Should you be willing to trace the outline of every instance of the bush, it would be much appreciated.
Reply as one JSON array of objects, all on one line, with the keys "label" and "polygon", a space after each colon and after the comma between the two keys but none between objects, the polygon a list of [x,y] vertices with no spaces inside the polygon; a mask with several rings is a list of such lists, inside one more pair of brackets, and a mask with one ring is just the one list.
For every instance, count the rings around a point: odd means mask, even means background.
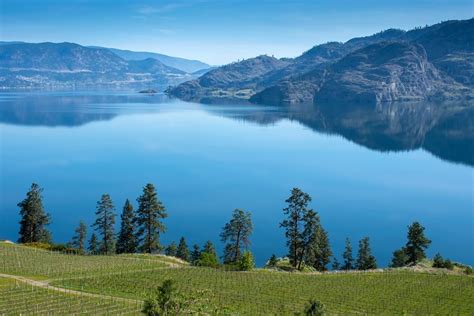
[{"label": "bush", "polygon": [[321,316],[326,315],[326,310],[324,305],[320,302],[316,300],[313,299],[309,301],[309,302],[305,308],[304,313],[303,315],[312,316]]},{"label": "bush", "polygon": [[436,268],[445,268],[453,271],[454,265],[449,259],[444,260],[442,256],[438,253],[437,253],[433,259],[433,267]]},{"label": "bush", "polygon": [[468,275],[472,275],[473,274],[473,270],[472,267],[468,266],[464,269],[464,273]]},{"label": "bush", "polygon": [[250,251],[245,251],[242,256],[238,263],[239,270],[242,271],[248,271],[252,270],[255,266],[255,264],[253,256]]},{"label": "bush", "polygon": [[196,266],[209,267],[217,268],[219,265],[218,259],[216,255],[211,253],[203,252],[202,251],[199,258],[195,264]]},{"label": "bush", "polygon": [[275,254],[272,254],[272,255],[268,261],[267,264],[268,267],[276,267],[276,266],[278,262],[278,260]]}]

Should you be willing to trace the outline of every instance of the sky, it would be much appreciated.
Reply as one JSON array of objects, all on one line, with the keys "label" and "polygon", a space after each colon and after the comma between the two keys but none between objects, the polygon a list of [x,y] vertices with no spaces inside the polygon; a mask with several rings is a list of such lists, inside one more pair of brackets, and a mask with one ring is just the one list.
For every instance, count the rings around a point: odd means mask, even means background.
[{"label": "sky", "polygon": [[85,45],[94,45],[142,51],[149,51],[203,61],[215,66],[263,54],[274,55],[278,57],[294,57],[316,45],[330,41],[346,41],[353,37],[369,35],[388,28],[409,29],[452,19],[467,19],[473,17],[473,0],[295,0],[289,1],[269,0],[53,0],[0,0],[0,41],[53,42],[73,42]]}]

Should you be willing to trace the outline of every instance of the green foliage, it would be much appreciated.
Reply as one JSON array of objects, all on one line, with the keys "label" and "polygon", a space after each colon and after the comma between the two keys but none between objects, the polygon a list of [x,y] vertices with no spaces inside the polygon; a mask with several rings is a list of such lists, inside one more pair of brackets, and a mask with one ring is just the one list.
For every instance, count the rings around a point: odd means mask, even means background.
[{"label": "green foliage", "polygon": [[[315,221],[316,213],[307,207],[311,201],[309,194],[305,193],[298,188],[292,188],[291,195],[285,202],[289,205],[282,211],[287,218],[280,223],[280,227],[284,227],[285,231],[286,243],[289,249],[289,253],[288,256],[292,265],[296,268],[300,269],[302,264],[305,252],[305,248],[308,244],[308,233],[312,231],[308,226],[305,231],[303,227],[306,221],[310,219]],[[312,223],[307,223],[307,226],[314,224]]]},{"label": "green foliage", "polygon": [[473,274],[473,270],[471,266],[466,266],[464,270],[464,273],[467,275],[471,275]]},{"label": "green foliage", "polygon": [[305,259],[306,264],[310,265],[319,271],[327,271],[327,265],[330,261],[332,254],[329,243],[329,239],[327,233],[322,226],[320,222],[318,216],[318,221],[317,221],[313,232],[309,234],[310,238],[309,244],[307,247]]},{"label": "green foliage", "polygon": [[219,262],[216,254],[215,253],[201,252],[199,258],[195,263],[196,266],[207,267],[217,268],[219,266]]},{"label": "green foliage", "polygon": [[97,203],[96,216],[96,220],[92,226],[93,226],[102,239],[99,245],[99,253],[110,254],[115,253],[115,236],[114,232],[115,218],[115,210],[112,199],[109,194],[103,194],[100,199]]},{"label": "green foliage", "polygon": [[137,252],[137,248],[136,227],[136,220],[134,211],[132,205],[128,199],[125,202],[121,216],[121,228],[118,237],[116,251],[118,254],[125,253],[133,253]]},{"label": "green foliage", "polygon": [[168,256],[171,256],[176,257],[177,251],[177,247],[175,242],[171,242],[170,245],[167,246],[165,250],[165,254]]},{"label": "green foliage", "polygon": [[403,267],[407,265],[408,260],[408,256],[405,247],[402,248],[397,250],[396,249],[393,253],[392,261],[391,262],[390,267],[395,268],[399,267]]},{"label": "green foliage", "polygon": [[191,259],[191,263],[194,265],[196,265],[200,257],[201,253],[199,245],[195,244],[193,245],[193,249],[190,255]]},{"label": "green foliage", "polygon": [[278,262],[278,260],[275,254],[272,254],[272,255],[268,261],[267,264],[268,267],[276,267],[276,266]]},{"label": "green foliage", "polygon": [[217,257],[217,252],[216,254],[215,246],[213,244],[209,239],[205,244],[202,250],[202,252],[205,252],[213,255]]},{"label": "green foliage", "polygon": [[179,244],[177,249],[176,256],[177,257],[185,261],[190,261],[190,253],[184,237],[181,237]]},{"label": "green foliage", "polygon": [[304,315],[309,316],[322,316],[326,315],[326,310],[325,305],[320,302],[316,300],[312,299],[311,299],[305,307],[304,314]]},{"label": "green foliage", "polygon": [[88,250],[90,254],[94,255],[99,253],[99,248],[97,236],[95,233],[93,233],[90,238],[89,243]]},{"label": "green foliage", "polygon": [[332,269],[333,271],[341,269],[339,268],[341,267],[339,262],[336,256],[334,256],[333,259],[332,265]]},{"label": "green foliage", "polygon": [[455,269],[454,268],[454,264],[448,259],[445,260],[441,255],[442,254],[437,253],[433,259],[433,265],[431,265],[435,268],[443,268],[451,270]]},{"label": "green foliage", "polygon": [[364,237],[366,238],[361,239],[359,243],[359,248],[357,260],[356,265],[358,270],[363,270],[376,269],[377,267],[376,260],[374,256],[372,255],[368,237]]},{"label": "green foliage", "polygon": [[229,222],[225,224],[220,235],[222,242],[226,243],[224,251],[224,263],[235,263],[239,261],[241,257],[242,249],[247,249],[250,244],[250,239],[249,239],[253,229],[251,218],[251,214],[240,209],[235,209]]},{"label": "green foliage", "polygon": [[350,270],[354,269],[354,261],[352,253],[352,247],[349,238],[346,238],[345,243],[345,249],[343,255],[344,262],[343,263],[342,269],[345,270]]},{"label": "green foliage", "polygon": [[50,224],[50,215],[45,212],[42,202],[42,196],[41,194],[43,190],[37,183],[32,183],[29,193],[27,192],[26,198],[18,204],[20,211],[21,221],[20,219],[19,243],[32,243],[37,242],[50,243],[52,242],[51,233],[47,230],[46,226]]},{"label": "green foliage", "polygon": [[416,264],[422,259],[426,258],[425,250],[426,250],[432,241],[425,237],[424,231],[425,229],[419,222],[415,222],[408,227],[408,231],[407,238],[408,240],[406,246],[406,251],[408,258],[408,264]]},{"label": "green foliage", "polygon": [[162,220],[168,216],[162,203],[158,200],[156,191],[154,185],[149,183],[143,189],[143,193],[137,200],[139,204],[137,212],[137,217],[138,233],[140,245],[140,251],[150,253],[160,252],[162,249],[159,238],[159,235],[164,232],[166,228],[162,221]]},{"label": "green foliage", "polygon": [[84,254],[86,250],[86,246],[87,228],[86,224],[82,221],[80,221],[79,225],[75,230],[75,234],[72,239],[71,246],[77,249],[78,249],[79,253]]},{"label": "green foliage", "polygon": [[255,268],[255,264],[253,256],[251,252],[249,251],[244,251],[241,257],[238,262],[238,267],[240,271],[249,271]]}]

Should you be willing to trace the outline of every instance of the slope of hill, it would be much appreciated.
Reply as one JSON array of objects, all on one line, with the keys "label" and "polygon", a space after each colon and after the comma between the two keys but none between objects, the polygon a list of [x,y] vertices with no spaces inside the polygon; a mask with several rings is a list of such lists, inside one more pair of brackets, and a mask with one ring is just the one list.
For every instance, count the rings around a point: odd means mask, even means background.
[{"label": "slope of hill", "polygon": [[192,73],[201,70],[207,69],[211,67],[211,66],[198,60],[191,60],[183,58],[175,57],[157,53],[149,52],[138,52],[113,48],[106,48],[115,54],[123,59],[128,60],[141,60],[151,58],[155,59],[166,65],[180,70],[187,73]]},{"label": "slope of hill", "polygon": [[[378,102],[435,98],[473,98],[472,88],[474,75],[473,39],[474,35],[474,19],[461,21],[448,21],[431,26],[412,30],[407,32],[396,29],[390,29],[370,36],[355,38],[343,43],[332,42],[315,46],[295,59],[282,59],[287,65],[260,74],[258,78],[254,79],[248,93],[240,97],[249,98],[253,102],[262,104],[316,102],[318,99],[344,101],[348,100]],[[233,70],[241,67],[237,62],[231,69],[227,66],[221,67],[213,72],[219,72],[221,77],[228,77],[227,81],[210,82],[203,91],[202,85],[195,82],[187,82],[169,91],[172,95],[185,99],[198,99],[203,96],[229,96],[228,90],[249,89],[248,83],[244,80],[247,73],[236,75]],[[338,85],[342,87],[341,91],[336,90]]]},{"label": "slope of hill", "polygon": [[192,267],[175,258],[157,255],[141,255],[135,254],[106,256],[84,255],[69,255],[0,242],[0,314],[68,314],[78,311],[99,311],[105,314],[138,314],[145,300],[156,293],[156,289],[165,279],[173,279],[181,296],[193,303],[186,308],[199,309],[200,314],[240,314],[245,315],[292,314],[303,310],[309,299],[317,299],[326,306],[328,314],[439,314],[471,315],[474,310],[472,298],[474,286],[474,277],[457,272],[440,269],[394,269],[365,271],[317,273],[285,272],[267,269],[242,272],[200,267]]},{"label": "slope of hill", "polygon": [[158,84],[175,84],[193,77],[184,72],[166,65],[154,59],[127,61],[123,59],[106,49],[85,47],[74,43],[42,43],[36,44],[24,43],[4,44],[0,45],[0,88],[57,87],[100,85]]}]

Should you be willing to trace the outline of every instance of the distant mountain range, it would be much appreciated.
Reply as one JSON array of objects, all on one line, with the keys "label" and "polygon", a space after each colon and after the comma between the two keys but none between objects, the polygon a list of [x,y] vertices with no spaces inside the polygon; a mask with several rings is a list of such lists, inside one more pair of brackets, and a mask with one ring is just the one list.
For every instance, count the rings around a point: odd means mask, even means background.
[{"label": "distant mountain range", "polygon": [[168,90],[169,94],[187,100],[198,100],[210,98],[240,98],[263,104],[284,104],[329,102],[333,101],[370,102],[410,101],[432,99],[474,99],[474,19],[449,21],[430,26],[409,31],[390,29],[370,36],[355,38],[344,43],[332,42],[315,46],[298,57],[279,59],[267,56],[260,56],[223,66],[208,72],[198,78],[181,84]]},{"label": "distant mountain range", "polygon": [[[197,77],[211,67],[201,62],[152,53],[126,51],[99,47],[87,47],[72,43],[37,43],[11,42],[0,42],[0,88],[68,87],[98,85],[112,86],[133,85],[141,86],[146,85],[165,85],[176,84]],[[191,74],[198,70],[198,75]]]}]

